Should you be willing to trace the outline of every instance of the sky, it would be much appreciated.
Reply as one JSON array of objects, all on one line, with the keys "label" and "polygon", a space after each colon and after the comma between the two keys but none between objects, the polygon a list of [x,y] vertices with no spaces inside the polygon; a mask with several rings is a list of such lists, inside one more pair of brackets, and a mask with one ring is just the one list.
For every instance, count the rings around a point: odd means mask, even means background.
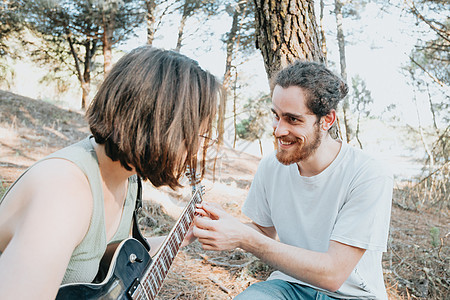
[{"label": "sky", "polygon": [[[418,123],[417,113],[412,103],[413,93],[404,76],[400,71],[401,66],[408,63],[408,54],[416,41],[417,37],[411,29],[413,19],[399,18],[400,10],[394,11],[392,7],[390,13],[382,13],[377,5],[369,3],[358,20],[344,19],[344,29],[347,35],[346,55],[348,79],[357,74],[365,80],[374,100],[372,111],[375,115],[379,115],[392,103],[397,105],[396,115],[404,122],[414,126]],[[224,44],[221,40],[223,36],[229,29],[231,22],[231,17],[221,16],[200,25],[195,18],[188,19],[186,27],[188,35],[180,52],[199,61],[200,65],[207,69],[219,78],[223,77],[225,65],[225,49]],[[247,97],[256,97],[262,93],[269,93],[269,88],[262,57],[258,49],[239,70],[241,79],[246,80],[247,86],[245,92]],[[40,98],[44,95],[48,95],[50,91],[40,91],[39,84],[38,72],[29,72],[29,66],[24,62],[18,66],[24,70],[16,76],[17,86],[13,91],[32,97]],[[162,26],[156,34],[154,45],[161,48],[172,49],[176,46],[177,30],[180,17],[173,14],[164,18]],[[330,13],[332,6],[326,6],[325,11],[325,20],[324,25],[327,35],[328,58],[331,62],[330,66],[338,74],[338,50],[335,35],[335,24],[334,15]],[[146,28],[136,30],[136,36],[125,43],[120,45],[119,49],[126,52],[136,47],[146,43]],[[421,116],[421,121],[426,124],[431,122],[426,95],[419,94],[418,99],[419,111],[423,112]],[[212,36],[206,36],[201,32],[208,32]],[[196,32],[193,28],[202,28]],[[315,15],[319,14],[318,7]]]},{"label": "sky", "polygon": [[[401,71],[401,67],[409,63],[408,55],[416,42],[417,37],[411,29],[414,20],[404,17],[400,18],[401,10],[391,8],[390,12],[382,12],[376,4],[369,3],[358,20],[344,19],[344,29],[348,35],[346,49],[348,79],[357,74],[362,77],[365,81],[374,101],[371,111],[373,115],[380,116],[390,104],[394,104],[398,107],[393,114],[402,122],[417,128],[418,122],[417,110],[412,101],[414,93]],[[364,150],[389,162],[397,176],[408,177],[419,172],[421,166],[412,163],[409,158],[404,158],[407,146],[400,141],[391,128],[381,126],[375,122],[366,124],[365,134],[372,139],[365,139],[366,144],[372,144]],[[211,45],[191,36],[181,52],[198,60],[201,65],[220,78],[224,75],[225,55],[223,44],[219,42]],[[258,49],[241,70],[248,79],[248,86],[245,92],[249,97],[255,97],[261,93],[268,93],[269,89],[263,61]],[[324,25],[327,35],[328,58],[331,62],[330,67],[339,74],[339,54],[335,34],[336,25],[334,15],[328,12],[334,7],[326,6]],[[154,42],[155,46],[169,49],[175,47],[177,34],[177,18],[172,18],[173,24],[164,28],[164,33]],[[431,124],[431,114],[428,107],[428,100],[426,95],[418,93],[416,97],[422,125]],[[208,25],[214,34],[210,39],[219,41],[221,37],[228,29],[231,20],[226,19],[216,20]],[[247,152],[259,155],[259,145],[255,143],[251,144],[243,142],[240,147]],[[264,154],[270,153],[273,148],[272,140],[268,138],[263,140]],[[199,45],[207,45],[205,52]],[[141,39],[145,41],[145,31]],[[320,12],[316,8],[316,16]],[[422,155],[409,153],[408,155]]]},{"label": "sky", "polygon": [[[357,20],[344,19],[344,30],[351,35],[347,36],[346,54],[348,79],[357,74],[365,80],[374,100],[372,110],[373,114],[379,115],[391,104],[397,104],[397,114],[404,122],[414,126],[418,124],[417,112],[412,102],[413,92],[401,70],[401,66],[408,63],[408,55],[416,41],[416,37],[411,30],[413,19],[399,18],[401,13],[400,9],[390,9],[389,13],[381,12],[380,7],[370,2],[361,13],[361,18]],[[200,65],[207,69],[219,78],[223,77],[225,62],[225,51],[224,46],[220,39],[229,28],[231,20],[225,16],[205,24],[213,35],[205,42],[200,36],[190,36],[182,48],[181,52],[199,61]],[[267,93],[269,90],[263,62],[260,52],[256,50],[247,63],[241,68],[241,72],[249,79],[249,85],[246,92],[249,97],[255,97],[261,93]],[[335,72],[339,72],[338,51],[335,35],[336,26],[334,16],[329,12],[334,8],[328,5],[325,9],[325,19],[324,26],[327,33],[327,39],[328,57]],[[154,42],[155,46],[168,49],[172,48],[176,45],[178,18],[174,14],[164,25],[157,34],[157,38]],[[125,50],[130,49],[146,42],[145,30],[137,32],[138,36],[121,47]],[[425,112],[429,111],[426,95],[418,93],[417,103],[420,111]],[[421,121],[426,124],[431,123],[431,114],[422,113]],[[195,22],[188,21],[187,28],[199,26]],[[315,15],[319,14],[318,7]],[[208,41],[218,41],[213,43]]]},{"label": "sky", "polygon": [[[401,72],[401,66],[408,63],[408,55],[416,41],[417,36],[411,28],[414,23],[414,19],[409,19],[404,16],[400,18],[401,13],[400,9],[390,8],[390,12],[382,12],[376,4],[370,3],[361,13],[361,18],[357,20],[344,19],[344,30],[347,36],[346,55],[348,79],[357,74],[363,78],[371,92],[374,103],[371,109],[372,114],[380,116],[389,104],[397,104],[397,109],[393,114],[402,122],[417,128],[418,120],[417,111],[412,101],[413,97],[413,89],[408,85],[405,77]],[[231,17],[221,16],[199,25],[198,20],[189,19],[186,26],[186,39],[181,49],[182,53],[197,60],[202,67],[208,70],[219,78],[223,77],[225,65],[225,49],[224,44],[221,40],[230,27]],[[262,93],[269,93],[269,87],[260,50],[255,50],[254,54],[249,56],[247,61],[240,69],[240,78],[246,81],[247,85],[244,92],[247,98],[256,97]],[[329,67],[339,74],[338,50],[335,34],[336,27],[332,6],[326,6],[324,25],[326,33]],[[29,66],[23,64],[24,74],[19,71],[16,77],[18,82],[13,91],[23,95],[42,99],[42,95],[47,95],[49,91],[40,91],[36,72],[30,70]],[[172,49],[176,46],[177,30],[180,16],[173,14],[163,20],[162,26],[156,34],[154,46],[167,49]],[[417,97],[418,109],[421,113],[420,117],[423,125],[429,124],[432,116],[429,112],[427,95],[418,93]],[[136,30],[136,37],[120,45],[119,49],[126,52],[136,47],[146,43],[146,29]],[[384,141],[383,147],[392,152],[399,153],[404,150],[400,147],[389,145]],[[259,146],[244,144],[248,151],[255,153],[259,152]],[[268,139],[264,144],[264,148],[270,149],[273,145]],[[374,143],[379,147],[379,140],[375,138]],[[371,147],[372,151],[378,151],[378,147]],[[206,37],[201,31],[211,33]],[[395,145],[396,137],[390,137]],[[74,86],[73,90],[78,91],[80,87]],[[202,28],[196,33],[193,28]],[[382,135],[385,133],[375,132],[374,134]],[[319,14],[318,7],[315,15]]]}]

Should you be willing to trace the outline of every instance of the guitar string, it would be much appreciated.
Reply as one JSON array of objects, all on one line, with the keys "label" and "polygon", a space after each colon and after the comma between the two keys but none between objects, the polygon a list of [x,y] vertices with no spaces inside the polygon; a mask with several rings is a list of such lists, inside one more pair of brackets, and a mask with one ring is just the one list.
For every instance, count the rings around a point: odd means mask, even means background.
[{"label": "guitar string", "polygon": [[[169,236],[167,243],[168,247],[162,251],[160,255],[163,259],[156,261],[152,268],[149,269],[148,276],[145,276],[144,282],[140,284],[143,288],[145,290],[151,289],[152,293],[156,296],[159,290],[162,286],[164,280],[176,255],[187,232],[193,219],[195,212],[194,205],[201,202],[201,197],[194,197],[192,201],[188,205],[186,211],[187,213],[182,216],[178,225],[174,230],[173,235]],[[150,270],[156,268],[158,276],[157,281]],[[175,241],[176,234],[180,234],[177,230],[181,230],[181,237],[179,237],[179,241]],[[153,278],[152,282],[157,286],[155,286],[149,283],[150,274]],[[174,251],[169,254],[168,251]],[[152,291],[154,286],[155,292]],[[160,268],[164,266],[164,270]],[[160,264],[163,263],[163,266]],[[160,272],[163,271],[163,274]]]},{"label": "guitar string", "polygon": [[[162,261],[163,265],[155,263],[154,267],[157,268],[158,273],[159,277],[157,281],[153,280],[156,285],[155,289],[159,290],[168,271],[174,258],[178,251],[182,241],[176,234],[180,234],[178,230],[182,230],[181,235],[184,236],[189,227],[192,220],[192,216],[194,215],[194,209],[193,205],[195,201],[200,202],[196,196],[187,208],[188,213],[183,216],[184,218],[180,219],[179,226],[174,230],[174,234],[168,238],[168,247],[166,251],[161,253]],[[144,281],[144,286],[149,286],[153,291],[152,287],[147,284],[148,280]],[[173,239],[177,238],[178,240],[177,242]],[[163,271],[163,275],[161,275],[161,271]],[[164,270],[161,268],[163,266]]]},{"label": "guitar string", "polygon": [[[164,278],[168,271],[171,263],[168,257],[166,252],[162,252],[161,255],[161,259],[158,261],[156,261],[154,267],[158,273],[158,277],[156,282],[154,281],[156,285],[155,289],[158,290],[161,288]],[[181,220],[181,222],[180,223],[182,227],[176,228],[182,230],[182,235],[185,235],[186,231],[188,228],[187,223],[186,225],[186,220]],[[170,238],[168,241],[168,247],[173,247],[173,242]],[[144,281],[144,286],[147,286],[147,280]],[[163,271],[163,267],[165,269],[163,273],[165,273],[166,274],[161,274],[162,270]]]},{"label": "guitar string", "polygon": [[[151,275],[153,279],[153,281],[152,281],[156,286],[147,283],[148,279],[148,275],[145,281],[139,286],[139,290],[136,299],[142,299],[142,293],[141,289],[146,290],[146,287],[150,289],[153,300],[153,295],[157,296],[156,295],[162,285],[165,275],[161,275],[161,271],[162,271],[160,264],[158,264],[158,260],[153,267],[154,268],[151,269],[156,268],[158,272],[159,277],[158,275],[156,282],[153,272],[149,272],[149,275]],[[179,223],[182,227],[175,228],[174,233],[178,233],[179,235],[179,230],[185,231],[187,227],[186,220],[181,219]],[[174,246],[173,245],[174,241],[172,240],[172,236],[168,239],[168,243],[169,248]],[[161,256],[164,260],[163,262],[166,261],[166,253],[162,251]],[[182,232],[181,234],[182,236],[186,233]],[[168,269],[166,265],[165,268],[168,272]],[[187,209],[191,210],[190,208]],[[191,213],[190,210],[189,213]]]},{"label": "guitar string", "polygon": [[[144,280],[144,289],[149,287],[152,291],[154,287],[155,291],[151,294],[156,294],[162,286],[163,282],[164,279],[170,267],[171,262],[169,258],[167,257],[167,253],[162,251],[161,256],[162,259],[156,262],[155,261],[154,269],[155,267],[158,275],[156,282],[155,280],[151,281],[157,286],[151,286],[152,285],[148,284],[148,280]],[[186,225],[186,221],[182,220],[180,229],[185,232]],[[172,240],[168,240],[168,249],[169,247],[173,247],[173,242]],[[151,274],[154,280],[153,274],[153,272],[152,271]],[[164,266],[164,270],[162,269]]]}]

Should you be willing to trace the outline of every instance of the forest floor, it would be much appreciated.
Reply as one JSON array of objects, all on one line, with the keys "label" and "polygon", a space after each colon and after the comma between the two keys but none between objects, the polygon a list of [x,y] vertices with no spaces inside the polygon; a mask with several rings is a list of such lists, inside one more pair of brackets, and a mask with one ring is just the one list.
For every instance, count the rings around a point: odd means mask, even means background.
[{"label": "forest floor", "polygon": [[[395,203],[403,203],[395,197],[403,197],[402,191],[397,188],[394,195],[388,251],[383,255],[383,267],[389,299],[449,299],[450,275],[449,271],[450,259],[450,215],[447,209],[432,208],[416,210],[406,209]],[[87,136],[89,132],[83,117],[80,113],[66,110],[45,102],[24,97],[0,90],[0,196],[4,193],[7,187],[29,166],[46,155]],[[179,251],[157,299],[231,299],[252,283],[266,279],[272,269],[252,255],[241,250],[215,252],[203,250],[197,241]],[[219,203],[224,209],[238,218],[246,220],[239,210],[245,199],[259,161],[258,157],[223,147],[218,153],[214,175],[209,170],[202,182],[206,190],[204,201]],[[165,188],[156,190],[146,183],[144,187],[145,213],[140,221],[147,235],[158,235],[165,234],[170,230],[190,196],[190,189],[186,187],[175,192]],[[214,161],[210,160],[208,164],[211,170]]]}]

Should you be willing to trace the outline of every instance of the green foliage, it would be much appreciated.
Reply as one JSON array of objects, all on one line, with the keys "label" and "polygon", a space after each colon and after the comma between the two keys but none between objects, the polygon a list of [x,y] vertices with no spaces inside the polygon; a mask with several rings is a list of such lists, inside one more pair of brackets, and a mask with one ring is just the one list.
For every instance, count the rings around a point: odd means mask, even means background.
[{"label": "green foliage", "polygon": [[34,1],[16,0],[21,6],[20,12],[23,16],[29,30],[37,36],[37,41],[29,41],[29,50],[32,59],[42,65],[49,66],[52,73],[66,74],[60,70],[68,71],[77,78],[83,91],[81,107],[84,108],[88,99],[92,74],[94,67],[94,58],[101,48],[106,54],[104,58],[108,57],[107,64],[111,65],[109,59],[112,45],[130,37],[136,27],[141,25],[144,19],[143,1],[123,0],[115,0],[111,1],[103,0],[86,1],[82,0],[68,0],[60,1],[38,0]]},{"label": "green foliage", "polygon": [[[373,99],[371,95],[371,92],[367,89],[365,81],[358,75],[355,75],[352,79],[352,87],[351,102],[353,108],[353,112],[357,115],[356,127],[355,136],[362,150],[363,146],[359,136],[360,132],[360,127],[361,119],[369,117],[370,113],[370,106],[373,102]],[[350,132],[351,134],[354,132]]]},{"label": "green foliage", "polygon": [[268,94],[257,99],[252,99],[244,106],[244,110],[247,117],[240,120],[240,122],[236,124],[236,132],[239,138],[244,139],[249,141],[253,141],[261,138],[264,134],[268,132],[270,122],[270,111],[269,109],[270,97]]},{"label": "green foliage", "polygon": [[[239,19],[238,31],[233,38],[234,38],[238,48],[236,52],[238,55],[243,56],[246,60],[246,56],[254,53],[256,49],[255,50],[256,35],[255,30],[256,26],[255,21],[255,11],[254,2],[251,0],[246,0],[242,1],[240,0],[226,6],[225,11],[229,16],[233,17],[234,14],[237,14]],[[229,38],[230,32],[227,32],[222,40],[225,44]]]},{"label": "green foliage", "polygon": [[342,5],[342,13],[344,18],[360,19],[360,12],[365,9],[366,5],[370,2],[367,0],[348,0],[346,1],[341,1]]},{"label": "green foliage", "polygon": [[412,15],[416,17],[417,23],[417,30],[421,31],[424,37],[432,37],[427,39],[425,38],[419,39],[415,47],[410,54],[411,62],[410,68],[415,72],[423,76],[432,78],[435,83],[444,84],[448,87],[450,86],[450,69],[449,67],[450,59],[449,55],[450,51],[450,32],[448,29],[450,26],[450,18],[448,13],[450,9],[450,2],[446,1],[435,1],[419,0],[410,4],[409,11]]},{"label": "green foliage", "polygon": [[368,90],[365,82],[359,75],[355,75],[352,79],[352,102],[354,106],[354,111],[359,114],[363,115],[367,118],[370,114],[370,106],[373,102],[373,98],[372,98],[370,90]]},{"label": "green foliage", "polygon": [[[24,1],[22,10],[26,17],[28,27],[42,39],[46,42],[41,45],[37,45],[37,49],[33,53],[36,60],[54,65],[70,67],[76,75],[74,60],[78,60],[82,64],[93,58],[98,49],[106,30],[111,30],[110,25],[114,24],[112,31],[112,42],[114,43],[122,41],[131,36],[135,28],[143,22],[144,13],[140,1],[106,1],[102,0],[92,1],[71,0],[61,1],[53,1],[39,0],[37,1]],[[70,59],[75,53],[79,54],[78,57]],[[73,49],[69,44],[72,43]]]},{"label": "green foliage", "polygon": [[432,227],[430,230],[431,241],[431,245],[434,247],[436,247],[440,245],[440,229],[436,227]]},{"label": "green foliage", "polygon": [[0,3],[0,57],[7,55],[18,56],[15,52],[10,50],[7,40],[13,35],[21,31],[23,27],[23,16],[19,12],[20,5],[19,5],[18,1],[11,1],[5,0]]},{"label": "green foliage", "polygon": [[14,81],[16,74],[15,70],[9,65],[7,57],[0,57],[0,88],[5,89],[9,89]]}]

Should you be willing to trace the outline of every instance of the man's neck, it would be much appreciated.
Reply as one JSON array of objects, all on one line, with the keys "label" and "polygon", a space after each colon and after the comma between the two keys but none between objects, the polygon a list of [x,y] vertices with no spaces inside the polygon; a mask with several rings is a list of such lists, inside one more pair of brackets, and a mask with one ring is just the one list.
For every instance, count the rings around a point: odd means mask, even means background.
[{"label": "man's neck", "polygon": [[342,142],[334,139],[328,134],[323,137],[321,144],[313,154],[305,160],[303,160],[297,163],[299,171],[302,176],[309,177],[314,176],[319,174],[323,171],[335,160],[338,155],[342,145]]}]

